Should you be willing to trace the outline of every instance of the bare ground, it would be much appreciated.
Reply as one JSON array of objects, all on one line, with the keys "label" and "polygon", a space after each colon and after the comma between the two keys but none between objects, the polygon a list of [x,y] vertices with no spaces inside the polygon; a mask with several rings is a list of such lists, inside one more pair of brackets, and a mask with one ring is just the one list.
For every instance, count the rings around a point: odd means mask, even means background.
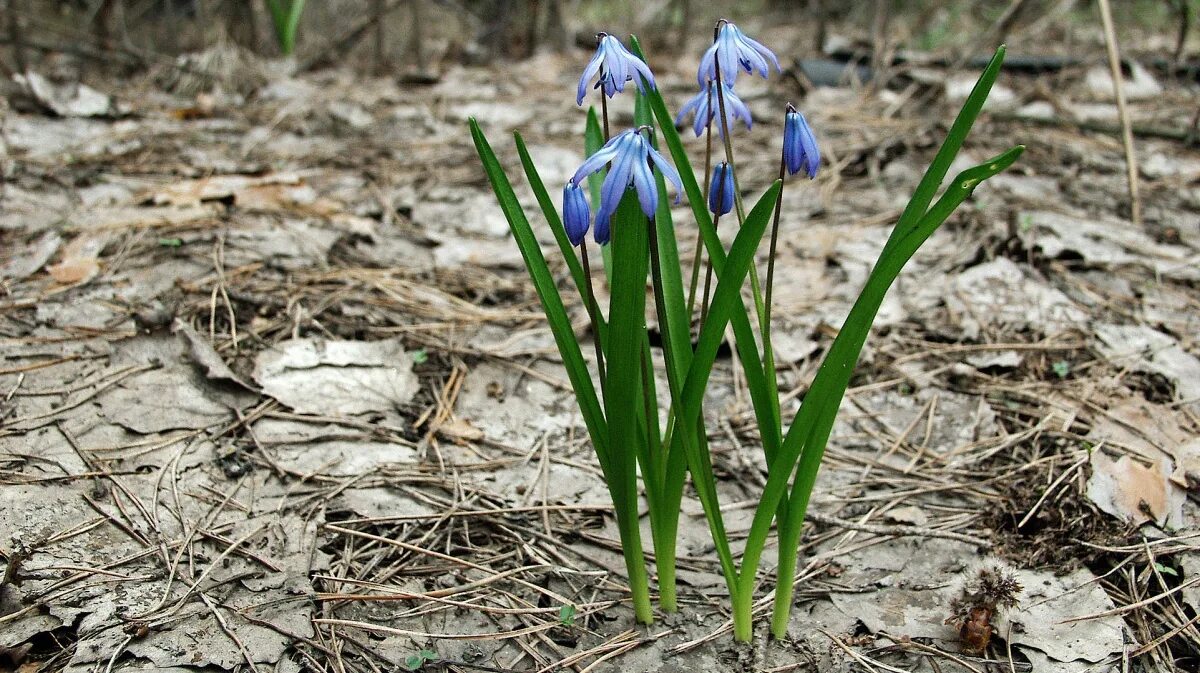
[{"label": "bare ground", "polygon": [[[680,545],[683,611],[646,628],[633,625],[606,493],[536,301],[465,133],[466,116],[477,115],[508,165],[517,163],[506,133],[521,128],[549,186],[560,184],[579,161],[583,114],[568,100],[581,53],[484,68],[449,67],[435,85],[419,86],[335,70],[297,76],[270,74],[247,100],[162,76],[104,82],[125,113],[91,119],[11,109],[3,122],[8,161],[0,221],[0,552],[0,664],[31,670],[208,669],[382,671],[419,663],[458,671],[1121,670],[1193,670],[1200,658],[1196,489],[1200,481],[1200,263],[1200,154],[1180,141],[1138,135],[1144,225],[1132,226],[1119,138],[1079,126],[1117,124],[1100,71],[1080,66],[1041,76],[1005,73],[1005,92],[975,130],[962,165],[1021,141],[1030,148],[1015,169],[983,186],[916,257],[885,303],[833,435],[805,539],[790,639],[751,647],[735,648],[727,626],[722,583],[698,504],[686,501]],[[895,88],[821,87],[802,99],[829,162],[814,185],[789,186],[778,276],[776,342],[786,409],[793,410],[954,110],[945,84],[974,74],[916,67]],[[731,531],[740,541],[765,472],[745,393],[727,360],[708,408],[710,439]],[[738,140],[746,189],[758,191],[773,177],[781,102],[802,101],[793,78],[744,85],[758,123]],[[1024,586],[1017,605],[994,616],[996,634],[983,653],[966,652],[954,621],[967,583],[997,562]],[[1133,95],[1133,119],[1142,126],[1188,128],[1198,100],[1195,85],[1151,74],[1162,88]],[[677,105],[690,93],[690,55],[655,64],[665,96]],[[681,226],[681,256],[690,260],[694,238]],[[616,102],[617,125],[631,121],[627,100]],[[762,591],[775,583],[767,562]]]}]

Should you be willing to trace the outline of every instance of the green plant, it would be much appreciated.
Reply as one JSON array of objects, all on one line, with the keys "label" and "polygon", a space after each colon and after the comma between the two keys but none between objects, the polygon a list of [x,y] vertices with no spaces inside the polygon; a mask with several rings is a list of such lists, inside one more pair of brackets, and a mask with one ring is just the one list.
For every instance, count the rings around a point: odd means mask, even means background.
[{"label": "green plant", "polygon": [[405,658],[404,666],[407,671],[416,671],[421,669],[428,663],[436,662],[439,658],[435,651],[428,649],[421,649],[418,653],[411,655]]},{"label": "green plant", "polygon": [[[779,542],[772,634],[786,635],[800,535],[806,510],[832,426],[872,322],[891,284],[918,248],[983,181],[1010,166],[1024,150],[1020,145],[958,175],[937,195],[998,74],[1004,54],[1002,46],[983,73],[897,223],[793,420],[784,430],[771,343],[771,281],[784,173],[804,168],[811,178],[819,162],[814,143],[786,137],[779,177],[747,211],[736,188],[734,209],[717,197],[707,202],[667,106],[654,84],[637,38],[631,36],[632,54],[601,33],[599,50],[579,83],[581,102],[588,79],[597,74],[603,111],[588,110],[584,144],[589,157],[564,189],[565,218],[560,218],[519,132],[513,135],[524,172],[591,319],[597,356],[594,380],[550,268],[505,172],[476,120],[470,119],[470,130],[485,171],[518,245],[556,342],[613,501],[636,618],[646,624],[652,619],[648,576],[637,519],[639,478],[647,501],[662,609],[677,610],[675,579],[676,541],[680,507],[688,474],[705,513],[732,604],[735,639],[748,642],[752,634],[752,607],[761,559],[774,522]],[[731,326],[770,472],[740,558],[735,558],[725,527],[708,450],[703,404],[720,345]],[[713,117],[720,125],[729,175],[738,187],[724,88],[740,67],[766,70],[775,56],[725,22],[718,22],[717,38],[702,64],[701,76],[709,74],[710,139]],[[691,330],[699,256],[693,264],[691,299],[686,297],[666,183],[681,186],[717,283],[700,303],[701,324],[694,339]],[[600,209],[595,228],[610,289],[609,313],[603,316],[594,297],[585,238],[590,215],[579,191],[584,179]],[[636,82],[635,129],[609,138],[606,100],[631,79]],[[755,257],[767,228],[773,221],[766,288],[762,293]],[[716,232],[717,217],[733,210],[740,226],[730,248],[724,247]],[[657,358],[645,321],[648,277],[662,345]],[[669,388],[661,396],[655,385],[655,371],[664,371]],[[672,158],[674,170],[656,153],[660,141]],[[737,52],[729,71],[721,49]],[[749,309],[742,298],[748,279],[753,301]]]},{"label": "green plant", "polygon": [[290,55],[294,50],[300,18],[304,8],[305,0],[267,0],[267,4],[271,17],[274,30],[281,52],[285,55]]}]

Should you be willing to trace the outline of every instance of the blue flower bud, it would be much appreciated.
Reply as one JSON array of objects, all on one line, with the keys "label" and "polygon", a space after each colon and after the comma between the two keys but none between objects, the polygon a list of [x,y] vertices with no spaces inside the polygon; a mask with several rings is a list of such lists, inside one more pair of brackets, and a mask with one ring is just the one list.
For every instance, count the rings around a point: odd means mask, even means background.
[{"label": "blue flower bud", "polygon": [[577,246],[583,241],[590,225],[590,209],[584,191],[574,181],[567,181],[563,191],[563,224],[565,232],[572,245]]},{"label": "blue flower bud", "polygon": [[803,168],[810,179],[815,178],[820,165],[820,155],[815,138],[804,116],[789,104],[786,111],[783,147],[784,163],[789,174],[795,174]]},{"label": "blue flower bud", "polygon": [[733,172],[727,162],[719,162],[714,168],[710,184],[708,203],[710,211],[717,215],[727,214],[734,207],[734,187]]}]

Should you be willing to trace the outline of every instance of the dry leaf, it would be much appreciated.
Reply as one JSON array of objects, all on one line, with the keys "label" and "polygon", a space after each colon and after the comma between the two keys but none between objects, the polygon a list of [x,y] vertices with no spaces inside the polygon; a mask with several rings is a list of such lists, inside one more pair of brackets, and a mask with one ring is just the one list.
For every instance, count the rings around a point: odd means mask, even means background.
[{"label": "dry leaf", "polygon": [[1153,522],[1160,526],[1176,527],[1182,524],[1182,508],[1186,494],[1170,480],[1171,466],[1165,461],[1156,461],[1152,466],[1147,467],[1125,455],[1115,462],[1101,451],[1094,451],[1091,458],[1092,474],[1087,485],[1087,495],[1102,511],[1128,522],[1137,524]]},{"label": "dry leaf", "polygon": [[66,285],[86,283],[94,278],[99,273],[100,267],[97,258],[68,258],[59,263],[47,267],[47,271],[56,282]]}]

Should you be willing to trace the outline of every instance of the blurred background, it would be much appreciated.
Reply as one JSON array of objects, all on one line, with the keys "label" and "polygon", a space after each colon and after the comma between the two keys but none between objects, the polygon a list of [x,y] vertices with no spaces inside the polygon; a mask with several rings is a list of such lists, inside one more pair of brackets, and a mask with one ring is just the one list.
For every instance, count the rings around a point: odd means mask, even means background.
[{"label": "blurred background", "polygon": [[[698,2],[694,0],[602,1],[556,0],[313,0],[306,3],[293,0],[3,0],[5,44],[3,67],[11,70],[52,57],[80,69],[102,67],[130,70],[155,66],[184,53],[202,51],[218,44],[231,44],[265,57],[291,51],[300,70],[338,63],[364,69],[393,68],[431,76],[449,64],[524,58],[539,50],[566,50],[575,45],[591,46],[598,26],[643,35],[656,50],[682,50],[707,40],[713,16],[788,28],[795,44],[781,51],[811,56],[822,51],[884,64],[893,50],[902,49],[964,55],[982,43],[1010,42],[1040,54],[1078,55],[1077,46],[1088,41],[1099,21],[1094,0],[861,0],[853,3],[828,0],[763,0],[755,2]],[[1146,56],[1157,68],[1183,67],[1195,49],[1197,0],[1117,0],[1111,4],[1119,40],[1130,53]],[[302,5],[293,33],[294,48],[280,39],[275,19]]]}]

